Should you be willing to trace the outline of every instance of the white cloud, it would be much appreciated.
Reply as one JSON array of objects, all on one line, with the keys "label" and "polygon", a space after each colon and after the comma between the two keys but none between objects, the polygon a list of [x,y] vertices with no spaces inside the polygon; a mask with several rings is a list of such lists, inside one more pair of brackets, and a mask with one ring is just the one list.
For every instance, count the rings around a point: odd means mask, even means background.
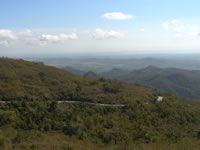
[{"label": "white cloud", "polygon": [[169,24],[167,23],[163,23],[162,26],[164,30],[168,30],[169,28]]},{"label": "white cloud", "polygon": [[[175,36],[180,37],[194,37],[199,35],[200,31],[200,26],[192,25],[180,22],[181,21],[175,20],[171,20],[171,21],[163,23],[162,25],[163,29],[173,32]],[[168,29],[170,28],[171,30]]]},{"label": "white cloud", "polygon": [[23,31],[18,33],[20,36],[30,37],[34,34],[33,33],[30,29],[27,29]]},{"label": "white cloud", "polygon": [[12,41],[18,40],[17,39],[17,37],[12,30],[4,29],[0,29],[0,45],[5,45],[3,46],[7,45]]},{"label": "white cloud", "polygon": [[123,37],[123,33],[112,30],[111,31],[107,31],[100,29],[96,29],[95,33],[93,34],[93,38],[96,39],[107,39],[118,38],[122,38]]},{"label": "white cloud", "polygon": [[136,17],[128,14],[126,14],[119,12],[112,12],[110,13],[105,13],[103,16],[103,18],[111,20],[123,20],[135,18]]},{"label": "white cloud", "polygon": [[14,31],[7,29],[0,29],[0,45],[7,46],[15,41],[16,41],[16,43],[31,45],[44,45],[50,42],[54,43],[69,40],[74,40],[78,38],[78,37],[76,33],[68,34],[63,34],[63,33],[55,35],[47,34],[42,34],[42,35],[38,37],[33,34],[32,30],[28,29],[21,31]]},{"label": "white cloud", "polygon": [[65,34],[61,33],[63,34],[54,35],[46,34],[42,34],[40,37],[40,41],[45,42],[54,42],[52,43],[68,40],[76,40],[78,37],[76,33],[69,34]]},{"label": "white cloud", "polygon": [[0,39],[14,40],[18,39],[17,38],[14,33],[13,31],[9,30],[5,29],[7,30],[3,29],[1,29],[0,32]]},{"label": "white cloud", "polygon": [[43,34],[39,37],[35,36],[32,31],[33,30],[28,29],[21,31],[14,31],[7,29],[0,29],[0,45],[7,46],[15,41],[18,43],[30,45],[35,45],[39,44],[40,45],[44,45],[48,43],[46,42],[50,42],[54,43],[69,40],[74,40],[78,38],[77,34],[76,33],[68,34],[63,34],[63,33],[55,35],[47,34]]}]

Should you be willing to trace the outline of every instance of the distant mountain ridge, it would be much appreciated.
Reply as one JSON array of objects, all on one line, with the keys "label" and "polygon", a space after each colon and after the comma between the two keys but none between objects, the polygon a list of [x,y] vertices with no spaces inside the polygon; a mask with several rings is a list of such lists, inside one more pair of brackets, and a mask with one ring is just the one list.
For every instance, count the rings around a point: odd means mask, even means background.
[{"label": "distant mountain ridge", "polygon": [[67,69],[67,70],[72,68],[75,69],[77,72],[74,73],[79,73],[83,71],[85,72],[92,71],[99,74],[106,72],[113,69],[114,68],[118,68],[128,70],[133,70],[145,68],[149,66],[149,65],[156,66],[160,68],[177,68],[189,70],[200,70],[200,55],[188,56],[170,56],[164,56],[160,55],[162,56],[151,56],[123,58],[124,57],[118,58],[99,58],[94,56],[94,58],[44,58],[30,59],[30,58],[27,60],[41,61],[49,65],[55,66],[60,68],[64,68],[69,65],[71,68],[66,68]]},{"label": "distant mountain ridge", "polygon": [[[148,67],[123,73],[125,71],[123,70],[118,69],[118,73],[115,68],[114,70],[116,71],[111,70],[110,72],[106,72],[102,74],[103,76],[116,79],[122,80],[127,82],[136,83],[143,85],[163,91],[182,96],[190,98],[200,98],[200,71],[196,70],[191,70],[193,71],[174,68],[165,68],[165,69],[153,66],[148,66]],[[112,74],[115,73],[115,75]]]},{"label": "distant mountain ridge", "polygon": [[[164,68],[157,67],[157,66],[150,65],[142,69],[138,69],[130,71],[130,70],[119,68],[113,68],[112,70],[101,73],[103,74],[98,74],[94,72],[90,71],[81,75],[88,78],[99,79],[97,78],[104,77],[110,79],[115,79],[124,81],[130,83],[135,83],[146,86],[152,88],[157,89],[161,91],[166,92],[180,96],[183,96],[189,98],[200,99],[200,71],[198,70],[187,70],[175,68],[174,67]],[[73,73],[80,75],[78,70]],[[73,70],[72,67],[71,70]]]}]

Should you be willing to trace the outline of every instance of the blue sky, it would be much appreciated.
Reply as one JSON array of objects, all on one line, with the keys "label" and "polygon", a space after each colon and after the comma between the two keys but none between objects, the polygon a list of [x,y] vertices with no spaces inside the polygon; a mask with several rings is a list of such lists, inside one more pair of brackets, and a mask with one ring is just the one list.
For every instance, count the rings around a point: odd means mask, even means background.
[{"label": "blue sky", "polygon": [[0,0],[0,55],[16,54],[49,53],[64,53],[75,52],[79,53],[90,52],[121,52],[125,51],[132,52],[150,53],[183,52],[200,52],[200,8],[199,10],[200,0],[136,0],[63,0],[22,0],[18,1],[8,0]]}]

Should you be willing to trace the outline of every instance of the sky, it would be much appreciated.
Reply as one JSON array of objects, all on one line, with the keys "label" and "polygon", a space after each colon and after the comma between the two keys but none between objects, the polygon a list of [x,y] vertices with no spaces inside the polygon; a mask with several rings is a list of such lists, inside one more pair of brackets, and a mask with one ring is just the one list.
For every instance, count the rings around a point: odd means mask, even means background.
[{"label": "sky", "polygon": [[78,53],[145,53],[200,53],[200,0],[116,0],[31,0],[0,0],[0,56],[35,55],[46,55]]}]

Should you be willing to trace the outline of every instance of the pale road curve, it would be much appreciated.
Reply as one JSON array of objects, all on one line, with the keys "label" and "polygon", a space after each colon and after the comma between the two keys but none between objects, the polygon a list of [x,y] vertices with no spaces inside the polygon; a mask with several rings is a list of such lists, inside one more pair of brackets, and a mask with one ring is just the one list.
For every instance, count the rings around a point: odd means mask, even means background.
[{"label": "pale road curve", "polygon": [[[106,107],[125,107],[125,105],[123,104],[104,104],[94,103],[88,102],[74,101],[58,101],[56,102],[60,104],[63,103],[78,103],[76,104],[81,103],[92,105]],[[0,103],[9,103],[12,101],[0,101]]]},{"label": "pale road curve", "polygon": [[125,105],[123,104],[103,104],[95,103],[87,102],[73,101],[58,101],[58,103],[81,103],[93,105],[99,106],[110,107],[125,107]]}]

